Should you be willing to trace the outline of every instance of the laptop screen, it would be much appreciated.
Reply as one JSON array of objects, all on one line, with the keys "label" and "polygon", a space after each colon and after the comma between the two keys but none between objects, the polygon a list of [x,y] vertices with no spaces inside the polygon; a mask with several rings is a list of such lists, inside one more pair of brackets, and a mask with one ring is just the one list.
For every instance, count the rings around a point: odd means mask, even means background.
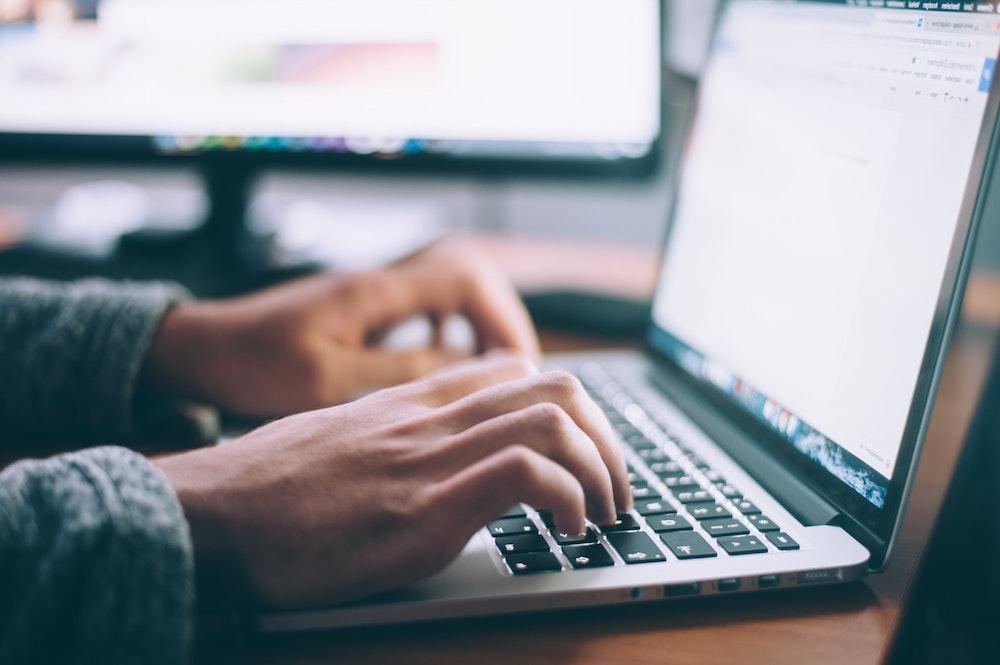
[{"label": "laptop screen", "polygon": [[840,3],[733,0],[721,21],[714,51],[701,82],[698,110],[681,176],[675,212],[654,303],[651,342],[689,372],[714,385],[793,446],[880,508],[885,504],[935,318],[970,177],[984,119],[1000,41],[1000,16],[994,3],[878,1]]}]

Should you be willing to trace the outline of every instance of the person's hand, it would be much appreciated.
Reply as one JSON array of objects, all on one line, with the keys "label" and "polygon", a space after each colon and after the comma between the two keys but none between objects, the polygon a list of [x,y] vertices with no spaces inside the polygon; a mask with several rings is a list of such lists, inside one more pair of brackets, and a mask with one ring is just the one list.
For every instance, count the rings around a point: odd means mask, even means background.
[{"label": "person's hand", "polygon": [[350,404],[293,416],[271,423],[235,442],[157,460],[176,490],[191,525],[199,580],[218,579],[222,571],[233,571],[225,594],[259,606],[289,608],[331,604],[393,588],[440,570],[456,556],[475,532],[519,501],[553,510],[556,527],[567,533],[583,532],[585,514],[595,523],[606,524],[632,505],[624,459],[608,421],[573,376],[564,372],[535,373],[534,365],[522,357],[496,353],[443,370],[419,381],[375,393]]},{"label": "person's hand", "polygon": [[416,315],[428,315],[439,329],[447,315],[463,314],[472,324],[480,351],[503,347],[533,355],[538,353],[537,339],[526,311],[507,279],[468,241],[451,240],[436,244],[391,267],[347,276],[321,275],[289,283],[257,294],[231,300],[194,302],[178,305],[167,314],[155,338],[144,373],[144,381],[152,390],[208,403],[245,416],[270,417],[342,403],[371,391],[413,380],[458,359],[457,353],[441,346],[439,336],[431,348],[392,352],[373,343],[381,332]]}]

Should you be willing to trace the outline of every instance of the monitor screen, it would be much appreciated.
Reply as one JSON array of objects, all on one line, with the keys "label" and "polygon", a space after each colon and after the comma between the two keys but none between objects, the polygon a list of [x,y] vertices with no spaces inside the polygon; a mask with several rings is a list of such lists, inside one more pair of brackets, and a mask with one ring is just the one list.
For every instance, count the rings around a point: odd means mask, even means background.
[{"label": "monitor screen", "polygon": [[0,6],[0,139],[22,136],[108,137],[137,138],[159,153],[187,154],[217,151],[298,152],[406,157],[431,154],[459,156],[616,161],[647,158],[660,132],[660,12],[658,0],[144,0],[6,0]]},{"label": "monitor screen", "polygon": [[1000,42],[1000,21],[994,3],[880,2],[846,3],[733,0],[725,13],[703,83],[654,305],[652,341],[689,372],[717,387],[733,402],[879,508],[885,504],[940,299],[970,180],[983,125]]}]

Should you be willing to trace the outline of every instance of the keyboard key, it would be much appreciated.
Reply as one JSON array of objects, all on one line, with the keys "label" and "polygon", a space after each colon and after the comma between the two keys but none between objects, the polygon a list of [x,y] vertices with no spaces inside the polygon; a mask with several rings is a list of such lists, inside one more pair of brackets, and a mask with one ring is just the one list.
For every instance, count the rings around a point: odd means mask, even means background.
[{"label": "keyboard key", "polygon": [[668,457],[667,453],[661,449],[657,448],[650,449],[638,450],[637,453],[639,457],[648,462],[653,461],[661,461],[669,458]]},{"label": "keyboard key", "polygon": [[749,515],[747,518],[753,526],[762,532],[775,532],[780,531],[780,528],[767,517],[763,515],[758,514],[756,515]]},{"label": "keyboard key", "polygon": [[799,550],[799,544],[787,534],[782,532],[770,532],[765,534],[768,540],[780,550]]},{"label": "keyboard key", "polygon": [[596,534],[589,526],[584,534],[564,534],[553,529],[549,531],[559,545],[575,545],[587,543],[593,543],[597,542]]},{"label": "keyboard key", "polygon": [[672,513],[677,512],[673,505],[661,498],[639,500],[635,501],[635,508],[638,513],[643,516]]},{"label": "keyboard key", "polygon": [[706,520],[701,523],[702,528],[710,535],[714,537],[742,535],[749,534],[749,531],[740,521],[729,518],[727,519],[714,519]]},{"label": "keyboard key", "polygon": [[633,433],[638,433],[638,429],[633,425],[621,414],[612,408],[604,398],[598,395],[594,395],[594,401],[602,405],[608,419],[623,436]]},{"label": "keyboard key", "polygon": [[563,552],[574,569],[580,569],[613,566],[614,562],[611,556],[601,544],[590,544],[564,547]]},{"label": "keyboard key", "polygon": [[731,555],[739,555],[761,553],[768,552],[766,547],[756,536],[743,535],[745,536],[723,537],[716,540],[720,546]]},{"label": "keyboard key", "polygon": [[712,501],[713,497],[707,490],[695,490],[693,491],[681,491],[675,493],[676,498],[682,503],[686,504],[696,502]]},{"label": "keyboard key", "polygon": [[629,532],[625,533],[612,533],[607,536],[609,542],[627,564],[635,564],[663,561],[667,558],[656,546],[654,542],[645,534],[640,532]]},{"label": "keyboard key", "polygon": [[649,467],[652,472],[662,478],[676,476],[680,476],[685,474],[684,470],[678,462],[670,460],[664,461],[657,461],[649,463]]},{"label": "keyboard key", "polygon": [[717,556],[717,552],[700,535],[690,531],[682,531],[671,533],[665,533],[660,536],[663,542],[678,559],[687,559],[711,557]]},{"label": "keyboard key", "polygon": [[695,503],[687,504],[685,507],[692,516],[700,521],[700,520],[731,517],[731,513],[723,506],[711,501],[707,502]]},{"label": "keyboard key", "polygon": [[726,483],[722,476],[718,471],[711,469],[705,471],[706,478],[712,483]]},{"label": "keyboard key", "polygon": [[528,518],[503,518],[492,522],[488,527],[491,534],[495,537],[510,535],[530,534],[537,533],[537,529],[534,523]]},{"label": "keyboard key", "polygon": [[630,480],[630,487],[634,490],[638,488],[644,488],[649,486],[648,482],[644,479],[640,478],[635,479],[637,480]]},{"label": "keyboard key", "polygon": [[645,482],[645,478],[637,473],[636,471],[630,469],[628,472],[628,480],[631,485],[637,482]]},{"label": "keyboard key", "polygon": [[632,515],[628,513],[619,513],[615,524],[611,525],[604,525],[599,527],[602,532],[606,534],[620,532],[635,531],[640,529],[640,526]]},{"label": "keyboard key", "polygon": [[690,461],[700,470],[704,471],[710,468],[708,464],[703,460],[693,453],[689,453],[687,456]]},{"label": "keyboard key", "polygon": [[562,567],[555,555],[550,552],[544,552],[542,553],[530,553],[518,555],[514,555],[506,557],[506,561],[512,573],[516,575],[520,575],[544,572],[550,572],[561,571]]},{"label": "keyboard key", "polygon": [[657,449],[657,445],[652,442],[644,435],[637,432],[637,433],[629,435],[625,437],[625,442],[637,452]]},{"label": "keyboard key", "polygon": [[500,518],[525,517],[526,513],[522,505],[518,504],[509,509],[507,512],[500,516]]},{"label": "keyboard key", "polygon": [[672,515],[657,515],[648,517],[647,522],[654,531],[658,533],[686,530],[690,530],[694,527],[682,516],[670,514]]},{"label": "keyboard key", "polygon": [[667,487],[676,492],[688,490],[695,490],[702,489],[698,481],[689,475],[681,475],[679,476],[673,476],[662,478],[663,482]]},{"label": "keyboard key", "polygon": [[545,540],[542,536],[535,534],[525,534],[527,535],[505,536],[498,537],[494,540],[498,548],[504,555],[529,553],[532,552],[544,552],[549,551],[549,547]]},{"label": "keyboard key", "polygon": [[734,502],[736,507],[742,514],[747,515],[758,514],[761,512],[759,508],[749,500],[743,499],[738,501]]},{"label": "keyboard key", "polygon": [[741,492],[731,485],[727,484],[724,484],[718,487],[720,491],[726,499],[734,500],[739,499],[743,496]]},{"label": "keyboard key", "polygon": [[674,443],[675,443],[683,456],[689,458],[694,455],[693,451],[678,439],[674,439]]},{"label": "keyboard key", "polygon": [[647,486],[643,487],[633,487],[631,491],[633,499],[659,498],[660,496],[659,492],[652,488]]},{"label": "keyboard key", "polygon": [[542,521],[547,527],[551,529],[554,525],[554,515],[551,510],[545,509],[536,509]]}]

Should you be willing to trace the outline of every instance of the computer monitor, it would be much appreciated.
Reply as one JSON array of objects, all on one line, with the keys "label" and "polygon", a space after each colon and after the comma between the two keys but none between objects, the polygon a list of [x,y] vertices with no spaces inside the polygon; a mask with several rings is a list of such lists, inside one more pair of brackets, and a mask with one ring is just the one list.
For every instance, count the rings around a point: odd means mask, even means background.
[{"label": "computer monitor", "polygon": [[660,126],[660,3],[656,0],[137,0],[3,0],[0,13],[0,157],[168,157],[178,159],[223,154],[237,155],[242,163],[380,164],[500,169],[591,170],[603,173],[647,173],[655,162]]},{"label": "computer monitor", "polygon": [[[195,262],[233,275],[245,268],[255,273],[274,255],[268,243],[249,235],[245,221],[254,175],[264,166],[298,166],[493,175],[533,174],[635,178],[656,172],[661,116],[661,5],[659,0],[160,0],[0,0],[0,162],[142,161],[197,165],[204,175],[210,212],[195,236],[147,230],[123,238],[112,275],[161,276],[160,268]],[[207,247],[208,256],[187,260],[177,254]],[[53,265],[48,257],[27,263]]]}]

